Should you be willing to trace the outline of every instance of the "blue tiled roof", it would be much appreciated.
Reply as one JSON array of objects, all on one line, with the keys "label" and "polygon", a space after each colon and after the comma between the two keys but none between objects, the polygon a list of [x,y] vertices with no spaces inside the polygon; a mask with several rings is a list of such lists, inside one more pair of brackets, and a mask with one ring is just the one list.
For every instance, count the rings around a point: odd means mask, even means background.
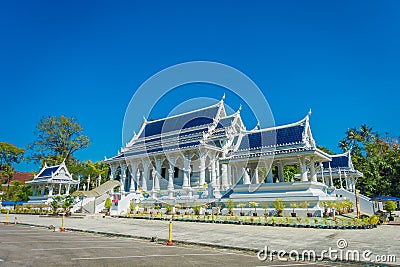
[{"label": "blue tiled roof", "polygon": [[232,117],[227,117],[229,118],[224,118],[220,119],[216,128],[218,129],[221,128],[225,128],[231,125],[233,121],[236,118]]},{"label": "blue tiled roof", "polygon": [[[332,156],[332,160],[330,163],[331,168],[345,168],[350,167],[349,164],[349,160],[347,156],[345,155],[341,155],[343,156]],[[323,167],[325,168],[329,168],[329,162],[323,162]]]},{"label": "blue tiled roof", "polygon": [[302,136],[305,126],[301,125],[298,125],[289,127],[285,128],[282,128],[275,130],[250,133],[243,137],[240,145],[239,150],[260,148],[262,147],[275,146],[275,145],[279,146],[292,143],[298,143],[302,142]]},{"label": "blue tiled roof", "polygon": [[43,170],[42,174],[41,172],[40,175],[37,177],[46,177],[51,176],[52,173],[56,172],[59,167],[60,166],[52,166],[54,167],[49,167]]},{"label": "blue tiled roof", "polygon": [[139,155],[148,153],[152,153],[166,151],[174,149],[180,149],[195,146],[197,146],[201,143],[198,141],[192,141],[194,142],[183,143],[179,143],[168,146],[156,146],[152,148],[145,148],[142,150],[135,151],[133,152],[129,152],[123,155],[117,156],[120,157],[128,156]]},{"label": "blue tiled roof", "polygon": [[147,137],[173,131],[204,125],[212,123],[218,112],[219,106],[215,105],[208,108],[185,114],[152,122],[148,122],[140,136],[140,138]]}]

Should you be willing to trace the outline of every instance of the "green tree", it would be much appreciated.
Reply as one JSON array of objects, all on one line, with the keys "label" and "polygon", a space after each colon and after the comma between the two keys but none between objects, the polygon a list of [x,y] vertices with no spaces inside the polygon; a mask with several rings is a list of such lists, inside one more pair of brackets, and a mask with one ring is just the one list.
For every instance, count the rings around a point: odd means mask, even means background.
[{"label": "green tree", "polygon": [[339,143],[339,147],[345,151],[351,150],[352,160],[355,168],[364,173],[364,178],[357,180],[357,188],[364,194],[370,197],[377,195],[388,195],[399,196],[400,188],[400,161],[399,138],[395,138],[391,137],[387,134],[383,137],[376,131],[364,124],[359,128],[351,128],[346,131],[346,136]]},{"label": "green tree", "polygon": [[390,200],[386,202],[385,209],[387,211],[390,213],[390,217],[392,217],[392,212],[396,210],[397,207],[395,202],[394,201],[390,201]]},{"label": "green tree", "polygon": [[90,143],[89,138],[83,134],[83,128],[74,117],[69,118],[62,115],[60,116],[51,116],[43,118],[40,121],[37,125],[35,133],[36,137],[36,141],[28,147],[33,151],[31,158],[36,162],[40,162],[43,164],[45,160],[50,164],[54,165],[59,163],[65,159],[68,165],[70,159],[74,159],[73,154],[80,149],[88,147]]},{"label": "green tree", "polygon": [[10,186],[12,178],[14,174],[14,169],[13,164],[19,163],[23,158],[24,153],[24,149],[16,147],[15,145],[10,144],[6,142],[0,142],[0,178],[4,177],[7,183],[7,192],[6,197],[8,201],[10,192]]}]

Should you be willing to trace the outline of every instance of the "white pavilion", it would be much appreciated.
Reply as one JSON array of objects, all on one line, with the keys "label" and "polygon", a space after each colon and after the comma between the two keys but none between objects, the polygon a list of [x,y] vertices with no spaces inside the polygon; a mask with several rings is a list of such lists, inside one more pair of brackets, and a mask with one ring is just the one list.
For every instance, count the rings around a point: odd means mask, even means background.
[{"label": "white pavilion", "polygon": [[[134,135],[129,143],[115,156],[106,160],[111,170],[110,178],[120,180],[123,185],[121,189],[121,195],[140,194],[146,196],[144,201],[153,202],[193,203],[224,202],[231,198],[235,203],[242,202],[255,201],[269,205],[279,197],[287,203],[309,201],[311,210],[317,216],[321,214],[320,201],[338,199],[332,182],[333,172],[329,165],[331,161],[336,162],[336,156],[332,156],[317,148],[309,122],[310,113],[298,122],[264,129],[247,130],[241,118],[240,109],[233,114],[227,114],[224,105],[224,97],[214,105],[170,117],[149,121],[145,119],[138,133]],[[286,165],[298,165],[301,173],[291,181],[285,178],[284,169]],[[348,180],[346,193],[354,194],[354,177],[362,177],[361,173],[351,173],[347,170]]]},{"label": "white pavilion", "polygon": [[35,204],[48,204],[52,202],[54,196],[61,195],[69,195],[69,193],[71,186],[80,184],[78,180],[74,180],[71,173],[68,170],[66,166],[64,161],[59,165],[49,166],[45,163],[44,167],[40,171],[31,181],[27,181],[26,184],[32,185],[33,195],[29,197],[30,199],[28,203]]}]

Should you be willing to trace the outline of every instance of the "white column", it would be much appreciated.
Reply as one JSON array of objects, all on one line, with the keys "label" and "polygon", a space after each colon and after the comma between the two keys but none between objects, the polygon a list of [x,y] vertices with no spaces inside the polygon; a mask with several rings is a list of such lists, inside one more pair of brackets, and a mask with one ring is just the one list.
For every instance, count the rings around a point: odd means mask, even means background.
[{"label": "white column", "polygon": [[342,180],[341,172],[340,168],[338,169],[339,173],[340,187],[342,189],[343,189],[343,185]]},{"label": "white column", "polygon": [[48,195],[50,196],[54,195],[53,194],[54,185],[50,185],[49,187],[48,185],[49,193]]},{"label": "white column", "polygon": [[227,164],[222,164],[222,187],[224,190],[228,188],[228,168]]},{"label": "white column", "polygon": [[200,170],[199,185],[202,186],[205,184],[205,168],[206,158],[206,154],[204,153],[205,154],[200,154],[200,158],[199,159],[200,161],[199,172]]},{"label": "white column", "polygon": [[168,169],[168,190],[174,190],[173,176],[174,174],[174,166],[172,166],[170,165]]},{"label": "white column", "polygon": [[228,186],[232,186],[233,185],[232,174],[233,174],[232,171],[232,166],[228,164],[228,169],[227,171],[228,175],[227,173],[228,177]]},{"label": "white column", "polygon": [[243,167],[242,169],[243,173],[243,184],[251,184],[250,177],[247,171],[247,168]]},{"label": "white column", "polygon": [[66,187],[66,195],[67,195],[71,194],[69,193],[70,189],[70,184],[67,184]]},{"label": "white column", "polygon": [[215,167],[216,163],[214,159],[211,162],[211,183],[214,188],[217,187],[216,174],[216,165]]},{"label": "white column", "polygon": [[330,178],[330,185],[332,188],[333,184],[333,180],[332,171],[330,164],[330,161],[328,164],[329,164],[329,168]]},{"label": "white column", "polygon": [[344,170],[345,182],[346,190],[351,190],[349,188],[349,184],[347,175],[345,171]]},{"label": "white column", "polygon": [[220,170],[219,161],[215,160],[216,170],[216,184],[219,189],[221,186],[221,174]]},{"label": "white column", "polygon": [[278,172],[279,182],[283,182],[285,181],[284,178],[284,167],[282,162],[279,162],[278,165]]},{"label": "white column", "polygon": [[37,194],[37,187],[38,186],[34,185],[32,187],[33,192],[33,196],[36,196]]},{"label": "white column", "polygon": [[144,169],[143,172],[142,183],[142,187],[143,191],[147,191],[147,182],[149,171],[149,164],[148,162],[144,162],[143,165]]},{"label": "white column", "polygon": [[254,182],[255,184],[259,184],[259,177],[258,166],[256,166],[254,170]]},{"label": "white column", "polygon": [[299,158],[300,168],[301,177],[301,181],[308,181],[307,173],[307,169],[305,161],[305,158]]},{"label": "white column", "polygon": [[131,171],[130,176],[131,174],[130,182],[131,180],[130,187],[130,192],[134,192],[135,190],[135,182],[137,182],[138,181],[137,176],[138,164],[136,163],[132,163],[130,165],[131,167]]},{"label": "white column", "polygon": [[317,174],[315,168],[315,162],[314,158],[311,158],[310,163],[310,177],[311,181],[316,182],[317,182]]},{"label": "white column", "polygon": [[90,182],[91,178],[89,174],[88,176],[87,183],[87,191],[91,190],[90,189]]},{"label": "white column", "polygon": [[184,163],[184,167],[183,172],[184,176],[183,177],[183,181],[182,188],[190,188],[189,174],[190,164],[190,160],[185,156],[184,158],[183,156]]},{"label": "white column", "polygon": [[126,165],[121,165],[121,173],[120,178],[121,176],[121,180],[120,182],[122,183],[121,190],[120,189],[121,193],[125,193],[125,189],[126,175]]},{"label": "white column", "polygon": [[114,165],[110,165],[110,174],[109,179],[112,180],[115,178],[115,174],[117,170],[117,167],[119,166]]},{"label": "white column", "polygon": [[269,170],[267,174],[267,183],[273,183],[272,166],[271,165],[271,168]]},{"label": "white column", "polygon": [[40,195],[43,196],[45,192],[45,185],[41,185],[40,188]]},{"label": "white column", "polygon": [[155,160],[156,168],[156,173],[154,183],[154,190],[159,191],[160,189],[160,182],[159,182],[161,178],[162,161],[160,158],[158,158]]},{"label": "white column", "polygon": [[62,184],[59,184],[58,189],[58,195],[61,195]]}]

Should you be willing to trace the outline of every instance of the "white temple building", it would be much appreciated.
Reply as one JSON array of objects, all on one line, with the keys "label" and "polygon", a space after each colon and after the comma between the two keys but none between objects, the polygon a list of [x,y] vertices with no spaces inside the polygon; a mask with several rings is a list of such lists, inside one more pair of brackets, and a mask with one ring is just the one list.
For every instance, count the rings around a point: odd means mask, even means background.
[{"label": "white temple building", "polygon": [[[310,113],[298,122],[264,129],[247,130],[241,118],[240,109],[235,114],[226,114],[224,98],[216,104],[189,112],[161,119],[149,121],[145,119],[138,133],[134,135],[129,143],[115,156],[106,160],[111,169],[110,179],[119,179],[123,185],[121,189],[122,196],[133,194],[142,194],[148,202],[196,203],[225,202],[229,199],[239,202],[255,201],[269,205],[279,197],[286,203],[308,201],[311,209],[318,217],[321,213],[320,201],[338,199],[332,182],[342,171],[346,181],[346,188],[350,194],[354,193],[355,177],[362,177],[361,173],[342,168],[338,171],[330,163],[335,164],[338,158],[330,155],[317,148],[309,122]],[[301,173],[292,180],[285,178],[284,170],[286,165],[298,165]]]},{"label": "white temple building", "polygon": [[79,184],[79,181],[72,178],[72,174],[68,170],[64,161],[59,165],[53,166],[49,166],[45,163],[44,167],[40,171],[37,175],[34,176],[33,180],[25,183],[32,186],[33,195],[28,198],[30,199],[28,203],[33,204],[49,204],[53,201],[53,197],[57,195],[69,195],[71,186]]}]

